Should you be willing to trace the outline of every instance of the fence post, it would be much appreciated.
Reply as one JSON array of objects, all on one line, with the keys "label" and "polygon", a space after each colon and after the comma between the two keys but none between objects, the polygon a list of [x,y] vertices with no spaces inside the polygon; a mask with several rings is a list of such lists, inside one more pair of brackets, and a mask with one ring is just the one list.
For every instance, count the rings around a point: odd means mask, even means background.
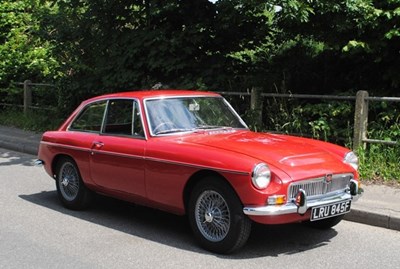
[{"label": "fence post", "polygon": [[27,115],[28,113],[29,108],[32,104],[32,90],[30,86],[31,82],[30,80],[25,80],[23,84],[24,94],[24,115]]},{"label": "fence post", "polygon": [[367,134],[368,114],[368,102],[367,97],[368,99],[369,95],[367,91],[358,91],[356,95],[355,113],[354,120],[354,133],[353,146],[353,150],[358,150],[361,146],[364,147],[365,145],[363,141],[365,139],[366,139]]},{"label": "fence post", "polygon": [[261,96],[262,92],[262,88],[260,87],[253,87],[251,90],[251,95],[250,108],[253,113],[252,112],[254,122],[254,126],[255,130],[263,128],[262,127],[262,100]]}]

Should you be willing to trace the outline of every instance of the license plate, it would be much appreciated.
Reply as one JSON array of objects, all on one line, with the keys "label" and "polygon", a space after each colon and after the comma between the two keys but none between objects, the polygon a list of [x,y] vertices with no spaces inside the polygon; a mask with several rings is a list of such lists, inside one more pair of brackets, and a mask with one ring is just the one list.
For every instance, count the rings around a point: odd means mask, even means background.
[{"label": "license plate", "polygon": [[311,216],[310,221],[315,221],[332,217],[344,214],[350,212],[351,202],[351,200],[347,200],[345,201],[331,204],[315,207],[312,208]]}]

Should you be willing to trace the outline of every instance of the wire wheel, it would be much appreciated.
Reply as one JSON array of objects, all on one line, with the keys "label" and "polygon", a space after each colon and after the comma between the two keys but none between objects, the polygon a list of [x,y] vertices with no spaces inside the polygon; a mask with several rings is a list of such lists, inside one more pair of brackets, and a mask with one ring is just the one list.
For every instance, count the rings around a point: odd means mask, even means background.
[{"label": "wire wheel", "polygon": [[72,201],[76,199],[79,191],[80,179],[79,174],[74,164],[73,164],[69,162],[65,162],[61,167],[59,177],[60,175],[59,181],[59,185],[60,191],[64,199],[68,201]]},{"label": "wire wheel", "polygon": [[223,197],[219,193],[215,191],[207,190],[202,193],[198,198],[195,207],[195,217],[198,228],[202,235],[208,240],[212,242],[218,242],[223,240],[227,235],[230,229],[231,218],[229,208],[227,203]]},{"label": "wire wheel", "polygon": [[70,209],[77,210],[81,210],[87,208],[90,204],[93,198],[93,193],[85,185],[81,177],[80,172],[77,165],[73,159],[69,157],[65,156],[58,158],[56,166],[56,183],[57,193],[60,200],[64,206]]}]

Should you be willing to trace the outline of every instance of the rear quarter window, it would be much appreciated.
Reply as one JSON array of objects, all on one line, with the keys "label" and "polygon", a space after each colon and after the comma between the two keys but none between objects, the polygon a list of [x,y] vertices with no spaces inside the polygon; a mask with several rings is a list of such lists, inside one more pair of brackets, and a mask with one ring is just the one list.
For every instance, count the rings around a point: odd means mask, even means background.
[{"label": "rear quarter window", "polygon": [[90,132],[100,132],[101,130],[103,120],[107,102],[102,100],[101,102],[97,102],[89,105],[82,110],[78,116],[74,120],[70,126],[70,130]]}]

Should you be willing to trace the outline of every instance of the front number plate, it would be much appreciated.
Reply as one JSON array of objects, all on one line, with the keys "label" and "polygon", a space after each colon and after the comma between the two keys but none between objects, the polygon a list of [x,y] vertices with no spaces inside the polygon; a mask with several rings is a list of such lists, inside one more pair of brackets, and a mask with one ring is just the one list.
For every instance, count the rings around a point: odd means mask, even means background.
[{"label": "front number plate", "polygon": [[310,221],[315,221],[335,216],[344,214],[349,212],[350,210],[351,204],[351,200],[348,200],[341,202],[312,208],[311,216]]}]

